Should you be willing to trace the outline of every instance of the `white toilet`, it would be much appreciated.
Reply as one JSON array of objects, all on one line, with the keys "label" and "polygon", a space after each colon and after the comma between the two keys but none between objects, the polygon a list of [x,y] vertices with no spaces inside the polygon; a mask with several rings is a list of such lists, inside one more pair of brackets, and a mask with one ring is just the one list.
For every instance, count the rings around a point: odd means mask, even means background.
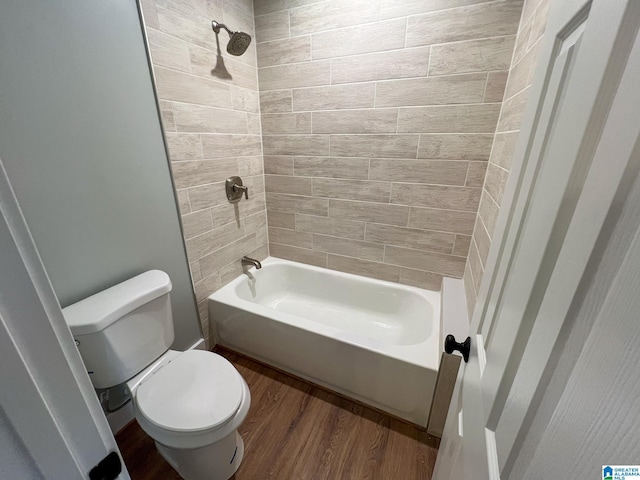
[{"label": "white toilet", "polygon": [[63,313],[75,339],[95,388],[105,389],[126,383],[132,398],[137,421],[145,432],[153,438],[160,453],[185,480],[226,480],[234,474],[243,459],[244,444],[237,430],[247,415],[250,404],[250,391],[243,378],[230,362],[214,353],[197,350],[181,352],[168,349],[174,340],[174,333],[170,301],[171,281],[166,273],[153,269],[65,308]]}]

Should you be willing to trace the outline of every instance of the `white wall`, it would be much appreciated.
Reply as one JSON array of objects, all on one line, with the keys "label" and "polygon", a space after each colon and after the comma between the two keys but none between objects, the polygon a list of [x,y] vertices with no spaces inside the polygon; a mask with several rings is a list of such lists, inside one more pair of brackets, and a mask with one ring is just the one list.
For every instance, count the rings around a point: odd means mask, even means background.
[{"label": "white wall", "polygon": [[146,270],[156,268],[166,271],[172,279],[174,315],[176,327],[175,348],[186,348],[200,338],[197,313],[161,129],[136,2],[132,0],[47,2],[35,0],[5,0],[0,6],[0,154],[60,303],[65,306]]}]

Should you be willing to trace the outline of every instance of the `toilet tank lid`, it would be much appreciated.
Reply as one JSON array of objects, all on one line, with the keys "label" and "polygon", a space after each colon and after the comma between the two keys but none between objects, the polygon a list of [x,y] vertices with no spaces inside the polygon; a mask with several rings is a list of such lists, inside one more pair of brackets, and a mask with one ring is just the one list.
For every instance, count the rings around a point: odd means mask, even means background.
[{"label": "toilet tank lid", "polygon": [[169,277],[165,272],[158,270],[151,270],[95,294],[74,304],[65,307],[62,311],[66,321],[74,335],[81,335],[95,333],[100,331],[137,308],[171,291],[172,285]]}]

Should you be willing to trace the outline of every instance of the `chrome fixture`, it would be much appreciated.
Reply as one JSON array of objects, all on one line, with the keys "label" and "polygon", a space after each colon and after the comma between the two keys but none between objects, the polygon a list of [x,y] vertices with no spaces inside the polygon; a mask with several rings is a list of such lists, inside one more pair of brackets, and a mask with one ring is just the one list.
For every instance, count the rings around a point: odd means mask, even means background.
[{"label": "chrome fixture", "polygon": [[227,197],[230,202],[235,202],[239,201],[244,193],[246,199],[248,199],[248,187],[243,185],[242,179],[238,176],[232,176],[227,179],[225,183],[226,193]]},{"label": "chrome fixture", "polygon": [[236,32],[231,31],[227,26],[214,20],[212,23],[212,30],[218,35],[222,27],[229,33],[230,39],[227,45],[227,52],[232,55],[237,56],[241,56],[248,48],[251,42],[251,36],[248,34],[240,31]]},{"label": "chrome fixture", "polygon": [[244,266],[253,266],[257,269],[261,269],[262,267],[261,263],[257,260],[244,255],[241,259],[241,265]]}]

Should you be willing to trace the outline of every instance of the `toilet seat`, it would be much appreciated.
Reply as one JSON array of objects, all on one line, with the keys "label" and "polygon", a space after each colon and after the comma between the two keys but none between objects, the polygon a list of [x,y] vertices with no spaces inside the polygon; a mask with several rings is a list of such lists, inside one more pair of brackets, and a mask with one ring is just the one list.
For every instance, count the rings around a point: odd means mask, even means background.
[{"label": "toilet seat", "polygon": [[210,442],[228,430],[230,421],[235,425],[234,419],[242,421],[246,413],[237,415],[250,396],[246,383],[232,364],[222,357],[214,353],[197,350],[190,350],[177,355],[173,360],[150,375],[137,388],[134,395],[137,419],[144,430],[157,441],[166,445],[185,448],[194,448],[197,444]]}]

